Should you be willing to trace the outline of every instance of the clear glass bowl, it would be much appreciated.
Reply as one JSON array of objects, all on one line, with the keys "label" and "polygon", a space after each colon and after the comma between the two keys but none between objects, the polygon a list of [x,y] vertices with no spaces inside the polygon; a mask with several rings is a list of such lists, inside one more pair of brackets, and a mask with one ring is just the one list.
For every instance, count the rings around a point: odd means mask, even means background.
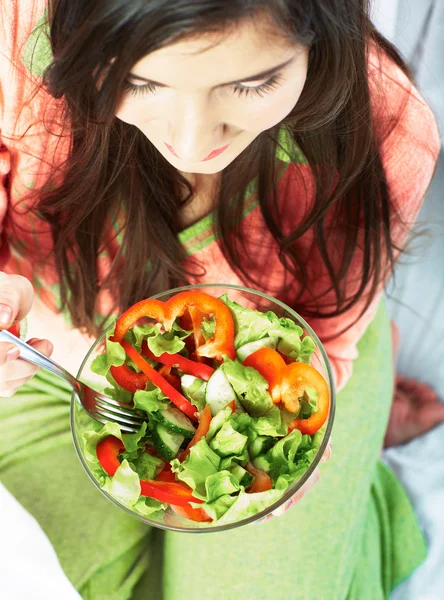
[{"label": "clear glass bowl", "polygon": [[[335,392],[330,364],[326,353],[316,334],[310,327],[297,313],[280,301],[255,290],[234,285],[216,284],[187,286],[169,290],[153,297],[165,302],[172,296],[182,291],[199,290],[218,297],[227,292],[229,299],[249,308],[254,308],[263,312],[272,311],[280,317],[289,318],[302,327],[305,335],[311,336],[315,342],[317,347],[311,359],[311,363],[323,376],[328,384],[330,395],[330,408],[323,439],[314,460],[302,477],[290,486],[279,500],[262,511],[250,517],[237,522],[221,525],[209,523],[198,523],[179,516],[169,508],[165,511],[159,511],[147,517],[138,514],[122,504],[101,488],[86,460],[82,438],[82,433],[91,429],[92,420],[82,407],[77,396],[73,393],[71,401],[71,428],[75,447],[80,460],[88,475],[97,488],[113,503],[132,516],[151,526],[172,531],[198,533],[230,530],[260,520],[290,499],[304,484],[318,465],[327,445],[332,429],[335,410]],[[106,379],[91,372],[90,367],[92,360],[103,351],[104,332],[95,342],[86,356],[76,377],[99,391],[108,385]]]}]

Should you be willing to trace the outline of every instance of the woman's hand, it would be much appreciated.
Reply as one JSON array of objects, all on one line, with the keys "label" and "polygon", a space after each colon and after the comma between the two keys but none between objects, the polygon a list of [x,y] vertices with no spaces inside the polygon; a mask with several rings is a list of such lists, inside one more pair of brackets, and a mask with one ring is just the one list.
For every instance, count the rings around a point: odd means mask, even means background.
[{"label": "woman's hand", "polygon": [[[256,522],[261,524],[275,517],[281,516],[289,509],[296,504],[301,501],[303,497],[307,494],[320,479],[320,475],[319,468],[316,468],[304,485],[285,503],[266,517]],[[331,455],[331,440],[330,440],[324,453],[321,459],[321,462],[325,462],[329,460]]]},{"label": "woman's hand", "polygon": [[[13,324],[21,321],[29,312],[32,306],[34,295],[32,286],[26,278],[18,275],[11,275],[0,272],[0,330],[9,329]],[[19,359],[19,348],[13,344],[2,342],[0,346],[0,397],[10,397],[38,371],[38,367]],[[33,347],[47,356],[51,355],[54,346],[47,340],[32,339],[27,342]]]}]

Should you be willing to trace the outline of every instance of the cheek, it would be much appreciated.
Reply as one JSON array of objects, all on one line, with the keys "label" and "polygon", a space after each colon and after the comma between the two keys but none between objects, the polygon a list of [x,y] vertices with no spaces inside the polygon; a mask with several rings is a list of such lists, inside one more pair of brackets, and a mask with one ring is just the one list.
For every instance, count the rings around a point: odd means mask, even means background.
[{"label": "cheek", "polygon": [[264,98],[260,98],[249,107],[244,114],[244,119],[243,128],[249,131],[260,133],[276,125],[288,116],[296,104],[302,90],[298,88],[297,93],[293,90],[286,91],[271,98],[268,101]]},{"label": "cheek", "polygon": [[159,110],[156,110],[155,103],[146,102],[148,101],[143,98],[138,98],[129,96],[121,102],[115,114],[121,120],[129,124],[140,126],[152,120],[155,120],[159,118]]}]

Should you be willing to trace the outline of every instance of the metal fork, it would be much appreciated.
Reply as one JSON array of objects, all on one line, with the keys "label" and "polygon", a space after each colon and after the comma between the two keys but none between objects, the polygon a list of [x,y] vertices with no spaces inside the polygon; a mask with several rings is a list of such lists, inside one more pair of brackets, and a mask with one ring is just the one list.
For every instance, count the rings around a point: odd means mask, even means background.
[{"label": "metal fork", "polygon": [[133,433],[139,430],[145,419],[139,412],[130,406],[110,398],[86,385],[77,379],[61,366],[32,347],[7,331],[4,330],[0,332],[0,342],[9,342],[16,345],[20,350],[20,358],[45,369],[64,379],[70,385],[80,401],[83,407],[91,417],[100,422],[105,423],[109,421],[117,423],[122,430],[128,432]]}]

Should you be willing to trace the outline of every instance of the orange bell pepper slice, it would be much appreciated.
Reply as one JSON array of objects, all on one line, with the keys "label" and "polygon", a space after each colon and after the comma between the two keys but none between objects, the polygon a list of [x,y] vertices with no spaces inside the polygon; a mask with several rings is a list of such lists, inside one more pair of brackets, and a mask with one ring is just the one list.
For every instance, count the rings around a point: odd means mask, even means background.
[{"label": "orange bell pepper slice", "polygon": [[321,374],[313,367],[307,364],[299,362],[295,362],[287,366],[284,372],[285,374],[281,384],[282,401],[289,411],[295,396],[302,397],[306,387],[315,388],[318,392],[317,404],[318,410],[307,419],[294,419],[289,425],[289,433],[295,429],[299,429],[304,434],[312,435],[322,427],[328,417],[329,407],[329,391],[327,383]]},{"label": "orange bell pepper slice", "polygon": [[292,362],[287,365],[279,352],[270,348],[261,348],[246,358],[243,364],[255,368],[267,381],[269,385],[269,391],[274,403],[282,403],[289,412],[295,413],[299,410],[301,397],[307,387],[314,388],[319,392],[317,400],[318,410],[307,419],[294,419],[289,425],[288,432],[298,429],[304,434],[312,435],[322,427],[328,417],[329,405],[329,392],[327,383],[322,375],[312,366],[301,362]]},{"label": "orange bell pepper slice", "polygon": [[204,409],[200,412],[199,417],[199,424],[193,437],[189,443],[187,447],[180,457],[180,461],[183,462],[188,455],[192,446],[196,444],[205,437],[208,432],[210,424],[212,417],[210,408],[208,404],[206,404]]},{"label": "orange bell pepper slice", "polygon": [[243,362],[244,366],[255,368],[267,381],[269,385],[269,391],[274,403],[276,404],[280,402],[281,398],[280,386],[281,384],[282,373],[286,366],[286,363],[277,351],[271,348],[262,348],[249,355]]}]

